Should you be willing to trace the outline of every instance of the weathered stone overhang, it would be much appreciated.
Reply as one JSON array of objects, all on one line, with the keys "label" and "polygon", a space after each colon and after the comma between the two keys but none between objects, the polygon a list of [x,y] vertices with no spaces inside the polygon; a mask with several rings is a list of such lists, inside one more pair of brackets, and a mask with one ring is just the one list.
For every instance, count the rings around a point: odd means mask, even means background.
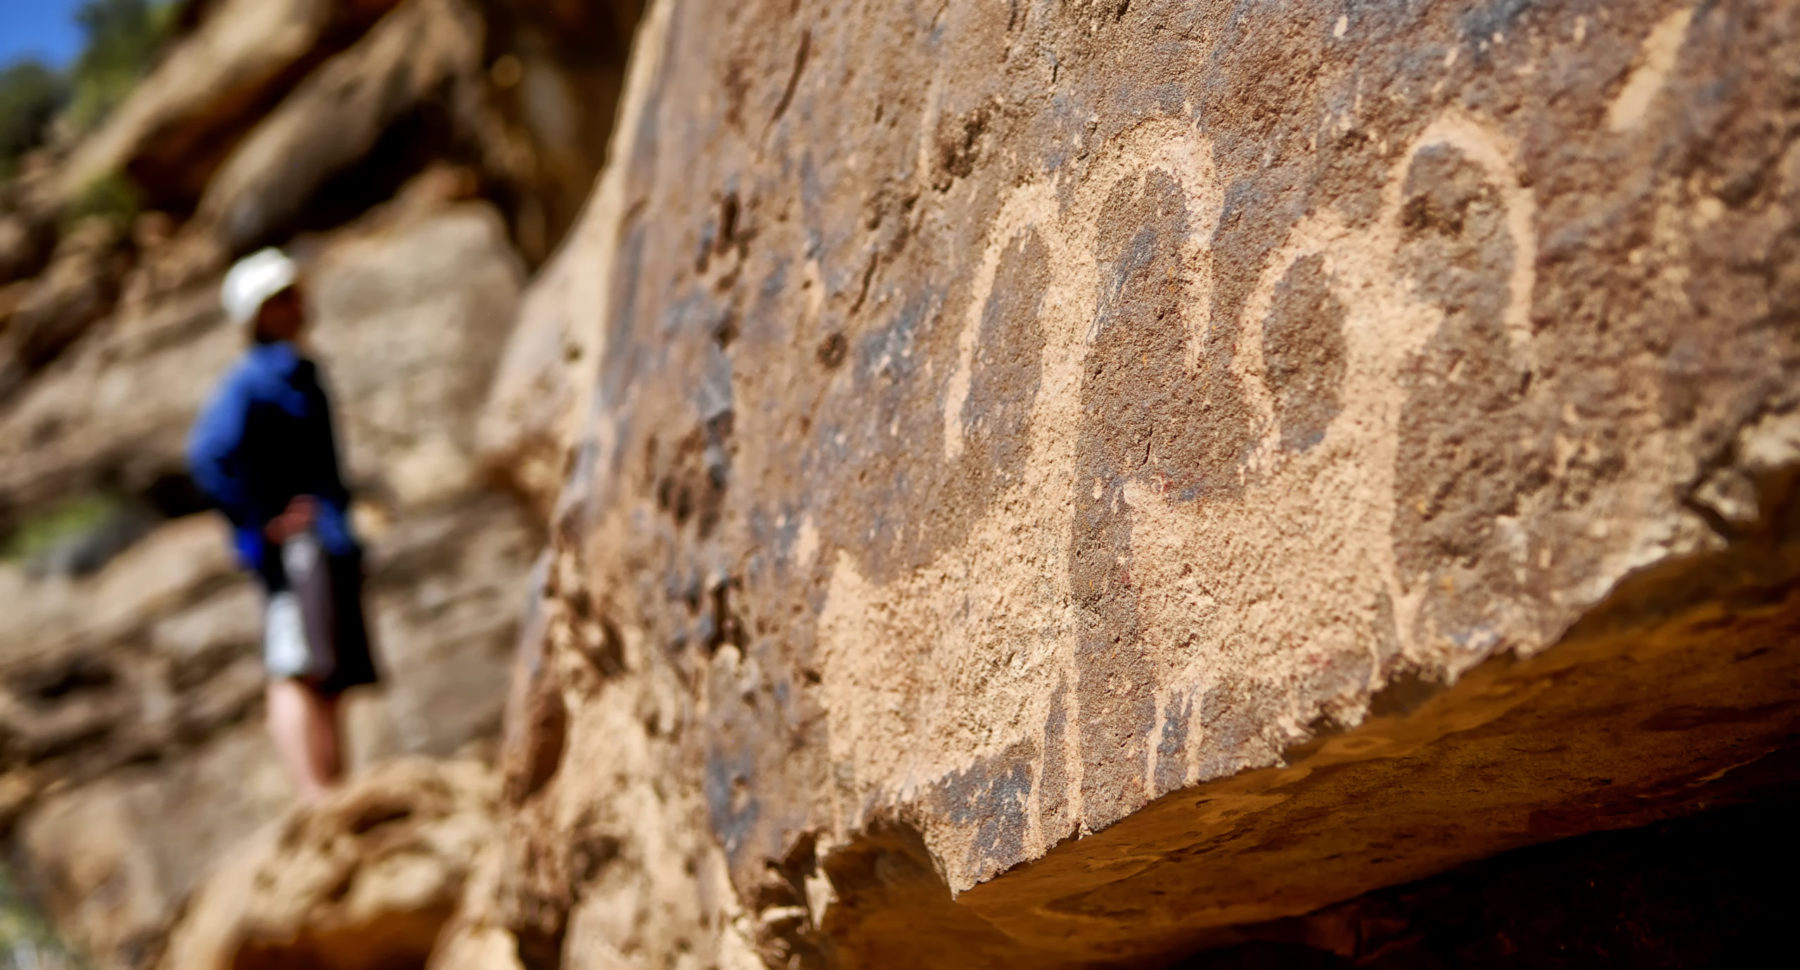
[{"label": "weathered stone overhang", "polygon": [[641,30],[610,170],[552,275],[579,304],[540,296],[537,313],[590,321],[599,338],[570,372],[593,390],[564,490],[543,669],[559,715],[514,723],[518,796],[556,802],[520,828],[522,845],[547,846],[623,783],[686,786],[771,950],[881,964],[938,952],[968,965],[1094,963],[1180,954],[1230,925],[1296,913],[1512,847],[1750,796],[1789,767],[1797,715],[1792,477],[1800,454],[1795,327],[1800,309],[1800,8],[1776,2],[1696,6],[1671,2],[791,4],[657,4]]}]

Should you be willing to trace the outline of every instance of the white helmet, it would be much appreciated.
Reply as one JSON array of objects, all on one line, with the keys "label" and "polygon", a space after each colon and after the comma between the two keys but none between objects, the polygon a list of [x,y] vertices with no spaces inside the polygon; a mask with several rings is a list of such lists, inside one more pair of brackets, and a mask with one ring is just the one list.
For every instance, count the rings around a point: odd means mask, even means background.
[{"label": "white helmet", "polygon": [[294,261],[278,248],[266,248],[241,259],[226,273],[221,290],[221,302],[228,318],[236,325],[247,326],[254,322],[262,306],[267,300],[295,284],[298,279],[298,268]]}]

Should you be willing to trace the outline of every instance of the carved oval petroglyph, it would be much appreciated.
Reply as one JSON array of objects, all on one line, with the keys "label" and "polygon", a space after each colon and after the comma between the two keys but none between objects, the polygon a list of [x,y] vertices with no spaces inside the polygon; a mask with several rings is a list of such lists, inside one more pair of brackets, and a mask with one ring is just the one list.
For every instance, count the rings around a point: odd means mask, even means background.
[{"label": "carved oval petroglyph", "polygon": [[[1534,241],[1530,193],[1516,184],[1506,143],[1473,119],[1451,114],[1428,127],[1384,177],[1381,215],[1354,225],[1325,209],[1292,226],[1231,319],[1212,318],[1212,245],[1223,202],[1206,139],[1179,121],[1145,122],[1102,148],[1071,185],[1042,180],[1015,187],[1000,205],[972,276],[942,414],[944,460],[993,465],[999,492],[962,542],[891,583],[871,582],[846,553],[836,557],[819,635],[833,759],[853,776],[861,804],[874,792],[920,798],[950,777],[971,784],[970,765],[1026,744],[1036,752],[1034,778],[1007,783],[1030,821],[1000,848],[975,844],[952,881],[976,880],[1091,824],[1102,824],[1177,786],[1275,760],[1323,714],[1347,725],[1364,717],[1360,698],[1410,655],[1457,649],[1417,624],[1425,592],[1396,558],[1395,523],[1409,393],[1402,378],[1456,318],[1479,318],[1508,368],[1528,367]],[[1485,255],[1450,282],[1408,269],[1455,219],[1478,222]],[[1049,752],[1041,727],[1054,710],[1063,728]],[[1493,296],[1468,305],[1457,286]],[[904,766],[896,774],[864,775],[880,764]],[[990,595],[968,596],[977,575]],[[1296,653],[1305,684],[1291,684]],[[883,648],[910,635],[909,650]]]}]

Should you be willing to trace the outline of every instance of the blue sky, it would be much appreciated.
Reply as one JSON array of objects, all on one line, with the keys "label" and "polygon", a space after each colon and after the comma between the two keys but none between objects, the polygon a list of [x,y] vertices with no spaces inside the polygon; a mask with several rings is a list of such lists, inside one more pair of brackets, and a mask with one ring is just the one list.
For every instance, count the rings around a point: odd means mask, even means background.
[{"label": "blue sky", "polygon": [[0,0],[0,66],[24,56],[35,56],[55,66],[65,65],[80,49],[82,36],[72,17],[81,0]]}]

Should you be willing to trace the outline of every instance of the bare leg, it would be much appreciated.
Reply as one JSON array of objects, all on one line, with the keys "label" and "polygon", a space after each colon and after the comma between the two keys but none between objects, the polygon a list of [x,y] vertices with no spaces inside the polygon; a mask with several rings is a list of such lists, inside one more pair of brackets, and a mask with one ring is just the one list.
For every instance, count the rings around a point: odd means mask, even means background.
[{"label": "bare leg", "polygon": [[303,801],[310,803],[318,800],[341,776],[341,741],[337,698],[323,696],[314,688],[298,680],[275,680],[268,685],[267,698],[269,731],[280,756]]}]

